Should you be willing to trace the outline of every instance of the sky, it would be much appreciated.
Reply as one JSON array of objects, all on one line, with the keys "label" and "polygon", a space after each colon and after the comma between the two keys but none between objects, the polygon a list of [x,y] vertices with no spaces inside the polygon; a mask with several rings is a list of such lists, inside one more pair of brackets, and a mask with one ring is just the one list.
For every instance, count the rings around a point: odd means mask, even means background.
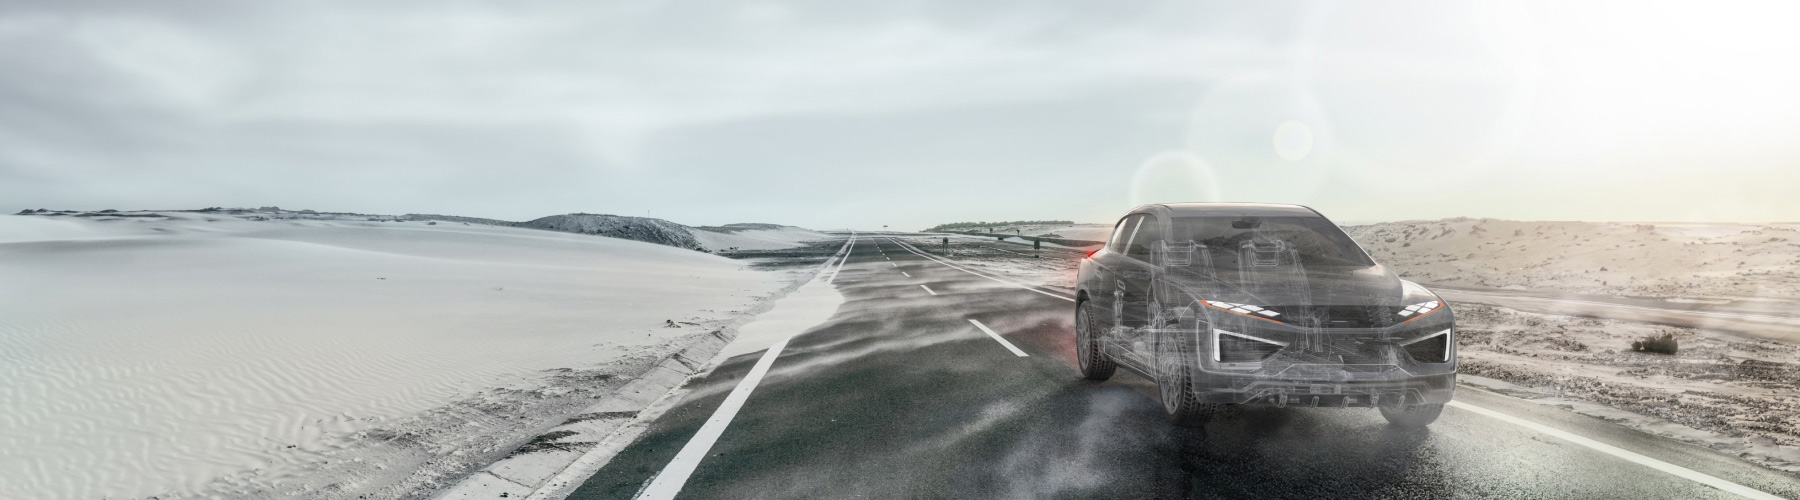
[{"label": "sky", "polygon": [[1800,40],[1795,2],[1522,2],[1488,1],[1348,2],[749,1],[113,2],[11,0],[0,4],[0,209],[156,209],[257,206],[389,214],[432,213],[519,220],[572,212],[649,216],[695,225],[766,221],[817,228],[916,229],[953,221],[1039,219],[1108,222],[1136,204],[1177,201],[1250,201],[1307,204],[1342,222],[1468,216],[1532,220],[1800,222],[1800,66],[1791,62]]}]

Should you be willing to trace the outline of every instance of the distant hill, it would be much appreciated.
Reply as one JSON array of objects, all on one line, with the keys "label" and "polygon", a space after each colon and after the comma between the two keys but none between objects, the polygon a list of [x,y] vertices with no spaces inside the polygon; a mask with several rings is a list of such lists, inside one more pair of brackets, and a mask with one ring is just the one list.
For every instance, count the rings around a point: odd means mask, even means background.
[{"label": "distant hill", "polygon": [[705,250],[704,246],[698,241],[688,227],[662,219],[600,214],[572,213],[574,214],[555,215],[513,224],[518,227],[597,235],[647,242],[695,250]]},{"label": "distant hill", "polygon": [[802,246],[804,242],[831,238],[830,235],[798,227],[761,223],[742,223],[713,226],[691,227],[661,219],[597,214],[577,213],[547,217],[510,225],[519,227],[605,236],[653,243],[700,251],[719,252],[784,249]]},{"label": "distant hill", "polygon": [[519,224],[515,222],[501,220],[471,217],[441,215],[435,214],[407,214],[402,216],[405,220],[426,221],[435,221],[456,222],[504,226],[513,226]]}]

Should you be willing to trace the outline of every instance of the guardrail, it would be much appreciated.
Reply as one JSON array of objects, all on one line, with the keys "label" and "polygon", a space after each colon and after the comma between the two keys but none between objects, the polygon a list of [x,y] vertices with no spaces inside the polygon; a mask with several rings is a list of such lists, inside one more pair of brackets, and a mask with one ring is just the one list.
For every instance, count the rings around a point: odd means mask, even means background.
[{"label": "guardrail", "polygon": [[1103,245],[1105,242],[1098,241],[1032,236],[1025,236],[1017,234],[991,233],[968,231],[952,231],[953,233],[987,237],[994,237],[1003,240],[1007,238],[1018,238],[1027,241],[1040,241],[1070,247],[1079,247]]}]

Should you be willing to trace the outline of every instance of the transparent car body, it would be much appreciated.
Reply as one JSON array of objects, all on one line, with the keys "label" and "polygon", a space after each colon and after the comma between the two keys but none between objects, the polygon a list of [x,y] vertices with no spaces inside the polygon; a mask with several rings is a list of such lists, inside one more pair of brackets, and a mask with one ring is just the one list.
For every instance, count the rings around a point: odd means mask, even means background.
[{"label": "transparent car body", "polygon": [[1309,208],[1283,205],[1221,204],[1176,204],[1139,207],[1122,220],[1109,244],[1081,263],[1077,299],[1094,307],[1099,347],[1116,363],[1158,382],[1159,357],[1177,355],[1193,369],[1185,370],[1197,398],[1207,403],[1341,407],[1392,407],[1449,402],[1453,394],[1456,369],[1453,316],[1447,305],[1429,290],[1401,279],[1372,260],[1333,224]]}]

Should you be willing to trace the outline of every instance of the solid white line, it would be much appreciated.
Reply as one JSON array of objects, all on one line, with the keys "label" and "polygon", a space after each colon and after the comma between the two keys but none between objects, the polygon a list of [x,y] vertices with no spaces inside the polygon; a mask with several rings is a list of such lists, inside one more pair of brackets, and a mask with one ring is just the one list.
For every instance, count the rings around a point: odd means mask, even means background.
[{"label": "solid white line", "polygon": [[907,272],[902,271],[903,276],[905,276],[910,278],[910,274],[906,273]]},{"label": "solid white line", "polygon": [[1571,433],[1481,407],[1458,401],[1450,401],[1448,405],[1537,431],[1567,441],[1670,474],[1747,498],[1779,500],[1780,497],[1689,469],[1609,445]]},{"label": "solid white line", "polygon": [[919,286],[932,295],[938,295],[937,293],[925,285],[921,284]]},{"label": "solid white line", "polygon": [[982,274],[950,263],[945,260],[925,254],[913,249],[908,245],[902,242],[895,240],[902,248],[920,256],[939,263],[965,272],[971,274],[1045,295],[1072,302],[1075,302],[1074,298],[1048,292],[1026,285],[995,277]]},{"label": "solid white line", "polygon": [[688,479],[713,446],[791,338],[779,340],[772,345],[708,420],[672,460],[636,498],[647,500],[672,499],[682,488]]},{"label": "solid white line", "polygon": [[839,262],[837,269],[833,271],[832,276],[826,281],[830,285],[835,279],[850,256],[850,252],[854,250],[854,244],[856,240],[855,234],[853,231],[851,237],[847,245],[847,249],[843,257]]},{"label": "solid white line", "polygon": [[1028,357],[1028,354],[1018,348],[985,325],[974,319],[968,319],[968,321],[1009,350],[1018,357]]}]

